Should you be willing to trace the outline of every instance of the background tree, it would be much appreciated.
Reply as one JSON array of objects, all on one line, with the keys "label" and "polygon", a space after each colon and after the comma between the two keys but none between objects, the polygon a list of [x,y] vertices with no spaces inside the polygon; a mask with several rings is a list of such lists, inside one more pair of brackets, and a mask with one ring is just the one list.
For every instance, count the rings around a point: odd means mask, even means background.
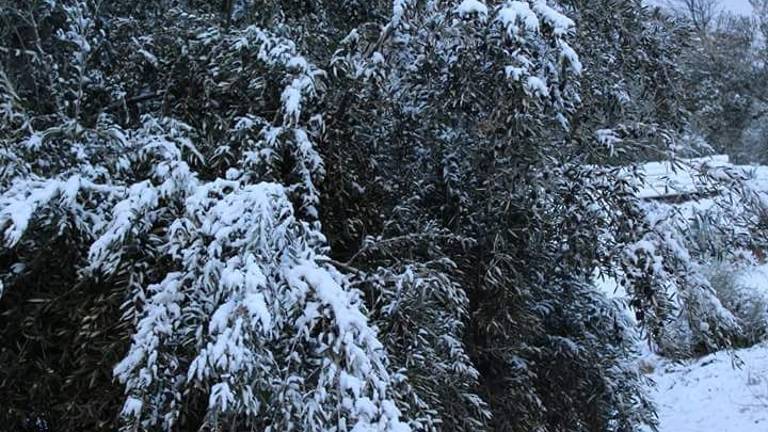
[{"label": "background tree", "polygon": [[[766,113],[766,97],[768,90],[765,86],[765,53],[759,41],[761,37],[764,5],[762,1],[752,2],[755,14],[750,17],[731,15],[721,11],[708,0],[703,2],[696,0],[677,10],[680,15],[689,21],[696,32],[687,49],[682,52],[681,63],[686,88],[684,105],[690,113],[690,132],[694,137],[699,136],[717,152],[729,154],[736,162],[751,163],[760,163],[765,161],[763,124]],[[702,16],[706,16],[707,25],[701,26]]]},{"label": "background tree", "polygon": [[720,8],[719,0],[672,0],[668,2],[671,7],[679,13],[689,18],[695,29],[701,33],[706,33],[711,27],[716,20],[721,11]]}]

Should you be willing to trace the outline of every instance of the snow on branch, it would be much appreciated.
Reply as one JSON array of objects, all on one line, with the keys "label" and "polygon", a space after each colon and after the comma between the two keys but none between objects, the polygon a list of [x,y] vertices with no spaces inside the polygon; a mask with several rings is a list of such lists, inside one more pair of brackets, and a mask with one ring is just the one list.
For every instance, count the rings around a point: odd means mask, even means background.
[{"label": "snow on branch", "polygon": [[[185,228],[173,231],[167,247],[178,264],[178,272],[170,273],[161,284],[148,287],[150,297],[144,307],[128,354],[114,372],[126,385],[128,397],[123,411],[129,421],[151,426],[163,421],[168,428],[181,414],[170,389],[180,381],[191,389],[202,389],[209,394],[209,424],[233,416],[244,416],[255,421],[271,412],[280,412],[278,421],[302,424],[302,430],[325,431],[329,417],[353,426],[353,430],[405,431],[410,429],[398,420],[400,415],[386,390],[390,383],[386,357],[375,330],[369,325],[358,292],[348,287],[344,279],[316,252],[323,242],[323,235],[295,218],[284,187],[274,184],[244,185],[236,181],[218,180],[201,185],[185,201],[184,219],[173,225]],[[192,358],[176,349],[180,341],[191,337]],[[135,407],[149,405],[149,409],[140,411]]]}]

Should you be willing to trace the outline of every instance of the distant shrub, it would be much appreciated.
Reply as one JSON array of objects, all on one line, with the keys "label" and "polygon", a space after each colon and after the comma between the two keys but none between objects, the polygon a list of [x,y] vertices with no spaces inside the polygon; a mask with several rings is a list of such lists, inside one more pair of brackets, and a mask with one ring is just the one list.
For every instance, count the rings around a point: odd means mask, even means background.
[{"label": "distant shrub", "polygon": [[741,321],[744,334],[740,344],[747,345],[752,345],[768,338],[768,296],[752,287],[739,282],[739,273],[744,270],[726,262],[717,262],[708,267],[707,274],[710,282],[722,304]]}]

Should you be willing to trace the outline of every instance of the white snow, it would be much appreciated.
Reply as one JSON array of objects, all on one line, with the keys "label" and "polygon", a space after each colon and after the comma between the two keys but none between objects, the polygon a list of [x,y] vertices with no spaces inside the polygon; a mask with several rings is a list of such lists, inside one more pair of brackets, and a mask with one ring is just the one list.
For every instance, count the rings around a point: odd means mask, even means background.
[{"label": "white snow", "polygon": [[[24,194],[23,187],[19,187],[17,194],[13,194],[9,197],[4,197],[0,198],[0,231],[2,231],[7,246],[12,246],[19,242],[22,236],[25,232],[32,218],[36,211],[47,204],[60,194],[63,186],[62,182],[55,180],[44,182],[40,182],[30,187],[26,197],[22,198],[18,196]],[[24,182],[21,186],[28,186]]]},{"label": "white snow", "polygon": [[235,398],[230,389],[228,384],[224,382],[215,384],[211,388],[211,393],[209,399],[209,407],[213,408],[218,407],[223,411],[227,411],[227,406],[235,402]]},{"label": "white snow", "polygon": [[305,291],[311,287],[322,302],[330,307],[338,324],[339,332],[343,335],[348,331],[363,330],[367,328],[367,318],[355,307],[353,299],[349,292],[343,290],[339,283],[333,279],[327,271],[306,260],[287,272],[287,280],[292,287]]},{"label": "white snow", "polygon": [[36,151],[40,149],[42,145],[43,139],[44,138],[42,134],[38,132],[34,132],[27,139],[23,141],[23,145],[29,150]]},{"label": "white snow", "polygon": [[398,26],[408,6],[408,0],[393,0],[393,11],[391,21],[391,25]]},{"label": "white snow", "polygon": [[[747,185],[757,192],[768,193],[768,167],[762,166],[736,165],[731,163],[727,155],[715,155],[698,158],[650,162],[641,164],[636,172],[644,178],[637,195],[641,198],[658,198],[695,193],[708,181],[704,174],[711,178],[728,182],[729,178],[726,172],[737,175],[746,181]],[[612,129],[597,130],[596,139],[603,145],[613,145],[622,141]],[[624,173],[630,177],[635,175],[628,167]]]},{"label": "white snow", "polygon": [[[639,364],[654,369],[649,376],[656,384],[651,395],[657,405],[660,424],[659,432],[768,432],[768,343],[730,353],[725,351],[682,363],[675,363],[650,352],[646,343],[640,343],[637,348],[644,354]],[[768,298],[768,264],[746,268],[736,276],[740,285],[746,289],[752,289]],[[610,298],[626,301],[626,292],[613,278],[594,276],[594,283]],[[626,307],[627,318],[633,319],[631,311]]]},{"label": "white snow", "polygon": [[657,384],[655,393],[660,423],[660,432],[768,432],[768,345],[763,345],[736,351],[736,358],[726,352],[717,353],[683,364],[674,364],[668,361],[655,359],[655,370],[651,376]]},{"label": "white snow", "polygon": [[525,90],[530,94],[545,97],[549,95],[549,90],[545,80],[539,77],[535,76],[529,76],[524,85]]},{"label": "white snow", "polygon": [[575,22],[546,4],[546,1],[542,0],[537,0],[533,5],[533,9],[538,15],[542,17],[542,20],[552,28],[555,35],[562,36],[575,27]]},{"label": "white snow", "polygon": [[651,162],[642,165],[640,171],[645,175],[645,183],[637,195],[642,198],[654,198],[696,192],[700,169],[704,167],[724,167],[730,165],[728,156],[718,155],[709,157],[684,160],[675,164],[669,161]]},{"label": "white snow", "polygon": [[92,243],[89,252],[89,260],[91,264],[91,269],[97,269],[105,266],[111,270],[117,263],[117,259],[111,251],[111,246],[122,242],[133,229],[137,218],[157,206],[160,198],[157,191],[148,180],[135,184],[130,187],[126,198],[115,205],[113,211],[112,220],[108,227],[100,237]]},{"label": "white snow", "polygon": [[539,19],[530,7],[528,3],[519,1],[511,1],[499,10],[497,18],[507,31],[510,36],[512,36],[520,33],[522,29],[517,25],[520,21],[524,26],[525,30],[535,32],[539,31]]},{"label": "white snow", "polygon": [[477,0],[463,0],[461,4],[456,8],[456,12],[459,16],[464,17],[471,15],[478,15],[482,17],[487,16],[488,12],[487,6],[481,2]]},{"label": "white snow", "polygon": [[510,78],[515,81],[519,81],[525,71],[525,69],[523,68],[511,66],[506,66],[505,69],[505,73],[508,78]]},{"label": "white snow", "polygon": [[297,120],[301,112],[301,102],[302,98],[299,84],[296,79],[295,82],[291,85],[285,88],[281,96],[281,99],[284,105],[285,114],[292,117]]},{"label": "white snow", "polygon": [[143,402],[139,399],[131,397],[128,397],[123,407],[121,414],[127,416],[135,416],[139,415],[143,406]]},{"label": "white snow", "polygon": [[561,58],[566,61],[567,64],[572,73],[576,75],[580,75],[583,70],[583,65],[580,60],[578,55],[573,48],[564,41],[560,41],[558,45],[559,45],[561,52]]},{"label": "white snow", "polygon": [[754,290],[755,292],[768,298],[768,264],[762,264],[748,269],[742,272],[738,277],[737,281],[739,285],[745,288]]}]

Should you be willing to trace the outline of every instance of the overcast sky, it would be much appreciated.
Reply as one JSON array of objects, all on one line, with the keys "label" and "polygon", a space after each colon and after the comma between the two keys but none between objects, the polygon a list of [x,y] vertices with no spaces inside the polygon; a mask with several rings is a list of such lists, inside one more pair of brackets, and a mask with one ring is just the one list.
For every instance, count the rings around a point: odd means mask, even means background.
[{"label": "overcast sky", "polygon": [[723,8],[737,13],[744,14],[752,14],[752,9],[749,4],[748,0],[721,0],[720,2]]},{"label": "overcast sky", "polygon": [[[736,13],[743,14],[752,14],[752,9],[748,0],[720,0],[720,2],[722,9]],[[667,4],[667,0],[650,0],[649,3],[654,4],[659,4],[663,5]]]}]

